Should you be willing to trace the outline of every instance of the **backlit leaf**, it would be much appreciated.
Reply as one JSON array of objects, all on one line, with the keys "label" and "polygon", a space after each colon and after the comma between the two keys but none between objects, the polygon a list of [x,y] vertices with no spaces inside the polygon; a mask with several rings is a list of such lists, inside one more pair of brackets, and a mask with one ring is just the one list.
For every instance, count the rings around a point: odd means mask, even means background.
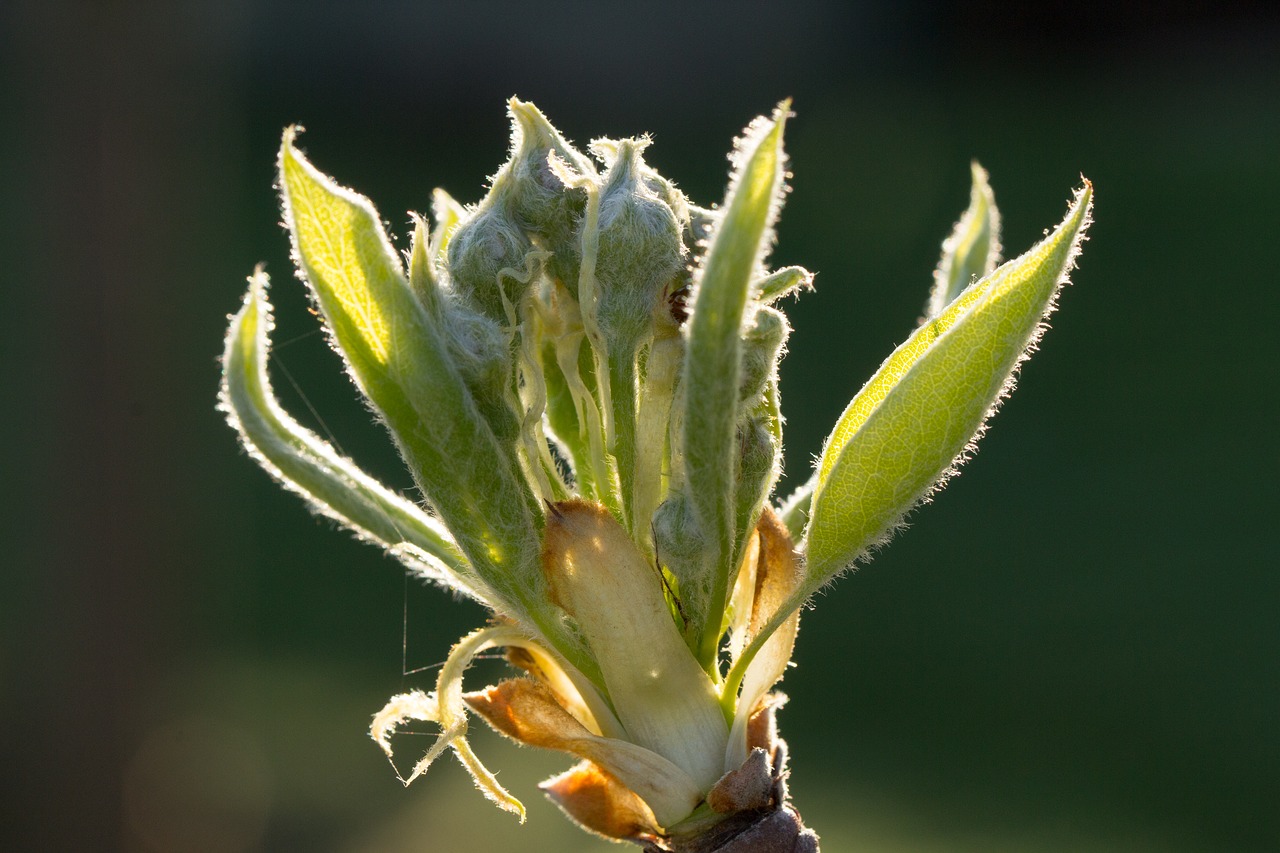
[{"label": "backlit leaf", "polygon": [[443,333],[410,286],[371,203],[317,171],[293,146],[293,128],[285,133],[280,156],[281,187],[286,221],[293,237],[295,260],[309,283],[336,346],[358,386],[383,417],[420,487],[476,570],[515,615],[527,616],[567,654],[581,659],[546,598],[537,560],[540,539],[529,486],[487,426],[451,357]]},{"label": "backlit leaf", "polygon": [[731,572],[736,569],[734,464],[741,365],[741,336],[745,309],[760,261],[772,242],[772,224],[778,212],[786,165],[782,145],[787,103],[778,108],[771,120],[758,119],[739,142],[736,173],[727,193],[723,218],[715,230],[698,281],[688,333],[683,382],[683,445],[686,489],[696,517],[706,536],[705,572],[708,591],[702,611],[692,621],[703,629],[698,656],[706,663],[714,657]]},{"label": "backlit leaf", "polygon": [[930,296],[927,312],[929,318],[938,317],[967,286],[994,271],[1000,252],[1000,218],[985,170],[976,161],[971,164],[972,180],[970,204],[943,245],[942,256],[934,275],[935,282]]},{"label": "backlit leaf", "polygon": [[411,566],[429,579],[485,601],[485,586],[476,576],[442,524],[419,508],[375,481],[315,434],[301,426],[280,407],[274,395],[266,369],[272,318],[266,291],[269,279],[260,269],[250,279],[250,287],[241,309],[233,318],[227,335],[220,397],[223,409],[247,448],[269,472],[290,489],[302,495],[319,512],[352,529],[357,535],[392,549],[403,544],[412,545],[421,555]]},{"label": "backlit leaf", "polygon": [[809,593],[846,567],[889,532],[916,503],[940,486],[972,447],[1000,399],[1010,390],[1013,373],[1038,337],[1076,255],[1091,210],[1091,185],[1080,190],[1064,222],[1040,244],[969,288],[937,318],[927,322],[892,354],[848,406],[828,440],[820,463],[807,532],[808,545],[807,588]]}]

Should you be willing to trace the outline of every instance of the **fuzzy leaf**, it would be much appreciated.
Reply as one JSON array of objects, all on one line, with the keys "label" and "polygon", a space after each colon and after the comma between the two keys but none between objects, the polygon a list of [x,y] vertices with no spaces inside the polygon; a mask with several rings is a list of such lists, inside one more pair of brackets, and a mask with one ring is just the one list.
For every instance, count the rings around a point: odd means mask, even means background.
[{"label": "fuzzy leaf", "polygon": [[782,104],[771,120],[757,119],[737,145],[735,174],[727,193],[723,219],[716,228],[699,277],[688,333],[683,385],[683,445],[686,488],[697,519],[706,536],[705,580],[709,581],[704,611],[694,615],[694,623],[702,626],[698,654],[705,664],[714,658],[723,607],[731,580],[730,573],[736,568],[734,462],[741,366],[741,336],[745,309],[760,261],[772,242],[771,225],[778,211],[786,166],[782,145],[787,104]]},{"label": "fuzzy leaf", "polygon": [[930,319],[939,316],[956,297],[973,282],[991,273],[995,268],[1000,252],[1000,218],[985,170],[976,161],[971,164],[972,182],[970,204],[943,245],[940,263],[934,274],[935,280],[926,313]]},{"label": "fuzzy leaf", "polygon": [[1011,386],[1014,372],[1044,328],[1044,321],[1073,263],[1090,214],[1092,188],[1086,182],[1061,225],[1041,243],[969,288],[941,316],[925,324],[892,354],[850,404],[827,441],[818,470],[809,521],[805,597],[887,535],[917,502],[939,488],[980,436],[986,420]]},{"label": "fuzzy leaf", "polygon": [[512,615],[528,617],[569,655],[573,649],[545,597],[537,559],[540,539],[529,488],[486,424],[451,357],[443,333],[410,286],[370,202],[320,173],[295,150],[292,127],[285,134],[280,155],[281,185],[286,223],[293,237],[295,259],[311,287],[333,339],[358,386],[383,417],[422,490],[484,581],[501,596]]},{"label": "fuzzy leaf", "polygon": [[432,216],[436,224],[431,233],[431,260],[436,263],[441,263],[446,256],[448,244],[453,232],[466,216],[466,209],[442,188],[436,188],[432,194]]},{"label": "fuzzy leaf", "polygon": [[232,319],[226,339],[220,400],[229,420],[257,461],[286,487],[302,495],[319,512],[352,529],[359,536],[391,549],[404,544],[413,546],[422,556],[411,566],[430,579],[482,601],[486,600],[485,586],[475,575],[442,524],[408,501],[378,483],[316,435],[300,425],[279,406],[269,382],[267,363],[272,316],[267,296],[268,278],[260,269],[253,274],[243,306]]}]

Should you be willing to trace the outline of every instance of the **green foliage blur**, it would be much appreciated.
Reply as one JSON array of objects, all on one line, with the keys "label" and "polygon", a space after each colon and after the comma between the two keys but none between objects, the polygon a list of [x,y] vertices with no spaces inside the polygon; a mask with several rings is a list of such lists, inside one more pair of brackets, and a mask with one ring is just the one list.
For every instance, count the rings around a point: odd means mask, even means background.
[{"label": "green foliage blur", "polygon": [[311,516],[244,456],[213,406],[222,333],[255,261],[275,275],[275,384],[289,409],[388,484],[410,486],[382,429],[371,425],[293,279],[272,181],[280,128],[299,121],[316,166],[373,198],[406,249],[410,210],[426,211],[433,186],[474,202],[506,146],[505,98],[532,98],[570,139],[652,132],[648,159],[702,205],[720,201],[728,166],[722,154],[743,123],[790,95],[798,117],[787,127],[794,179],[773,262],[817,270],[816,290],[787,305],[796,330],[781,373],[789,452],[782,494],[801,481],[842,406],[922,315],[940,242],[967,202],[970,157],[988,168],[1014,254],[1055,223],[1081,172],[1097,187],[1096,224],[1050,331],[971,465],[872,564],[834,586],[803,621],[780,724],[791,747],[795,801],[830,851],[1258,853],[1280,849],[1280,563],[1275,541],[1279,375],[1269,327],[1279,308],[1273,270],[1280,188],[1280,17],[1259,4],[1179,5],[1148,14],[1121,4],[1037,4],[1011,13],[998,3],[606,4],[285,2],[281,0],[14,1],[0,9],[0,244],[6,305],[0,623],[0,850],[421,851],[426,826],[452,850],[604,851],[538,799],[534,782],[569,764],[482,736],[477,744],[531,809],[525,828],[488,807],[447,763],[404,791],[365,732],[369,717],[391,693],[430,682],[450,643],[485,618],[481,610],[405,580],[396,564]]}]

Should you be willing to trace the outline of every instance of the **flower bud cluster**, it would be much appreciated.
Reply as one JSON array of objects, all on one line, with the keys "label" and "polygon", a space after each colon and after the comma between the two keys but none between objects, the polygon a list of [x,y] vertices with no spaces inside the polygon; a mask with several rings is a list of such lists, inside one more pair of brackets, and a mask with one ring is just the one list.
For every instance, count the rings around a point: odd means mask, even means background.
[{"label": "flower bud cluster", "polygon": [[[790,327],[762,289],[762,262],[782,188],[781,114],[743,137],[735,180],[765,186],[765,196],[735,205],[733,187],[722,211],[699,207],[644,160],[649,137],[594,140],[590,158],[573,147],[532,104],[511,100],[511,153],[480,202],[462,210],[438,192],[432,235],[420,222],[410,260],[411,286],[501,457],[494,464],[518,472],[542,550],[537,571],[517,569],[521,584],[490,582],[503,613],[532,613],[533,639],[550,647],[552,667],[567,673],[577,698],[563,700],[566,708],[584,708],[596,730],[617,732],[672,766],[664,794],[645,795],[660,825],[685,816],[691,806],[678,791],[705,795],[726,770],[725,755],[745,756],[747,746],[729,742],[735,698],[720,691],[720,647],[731,622],[730,605],[750,607],[759,551],[748,549],[780,465],[781,440],[776,371]],[[692,371],[688,360],[699,345],[731,354],[723,370]],[[434,719],[454,719],[443,683],[429,705]],[[527,696],[512,686],[472,707],[495,721],[495,697]],[[473,472],[454,470],[452,488],[484,499],[469,483]],[[725,423],[718,435],[695,427],[710,410]],[[710,332],[697,333],[699,311],[715,319]],[[439,488],[424,474],[424,491],[433,504]],[[718,241],[724,246],[719,267],[709,267]],[[474,546],[460,543],[483,577]],[[718,457],[708,472],[705,456],[709,446]],[[500,541],[507,532],[494,524],[491,536]]]},{"label": "flower bud cluster", "polygon": [[[719,212],[691,204],[683,192],[644,161],[650,139],[597,139],[589,146],[590,158],[567,141],[531,103],[511,100],[512,142],[508,161],[493,175],[486,197],[433,234],[428,277],[437,290],[426,298],[443,306],[443,329],[460,373],[486,422],[531,484],[531,494],[549,501],[577,494],[605,504],[655,562],[665,567],[670,583],[711,590],[707,566],[683,572],[667,565],[654,546],[652,531],[676,510],[659,508],[668,497],[680,503],[677,487],[681,478],[680,389],[693,278],[722,217]],[[772,392],[776,405],[776,365],[789,329],[780,311],[758,303],[747,312],[741,335],[739,458],[734,463],[752,495],[746,503],[758,512],[760,493],[775,477],[781,447],[769,427],[766,398]],[[703,534],[696,533],[682,547],[666,535],[673,552],[701,549]],[[702,636],[705,626],[697,624],[689,636]]]}]

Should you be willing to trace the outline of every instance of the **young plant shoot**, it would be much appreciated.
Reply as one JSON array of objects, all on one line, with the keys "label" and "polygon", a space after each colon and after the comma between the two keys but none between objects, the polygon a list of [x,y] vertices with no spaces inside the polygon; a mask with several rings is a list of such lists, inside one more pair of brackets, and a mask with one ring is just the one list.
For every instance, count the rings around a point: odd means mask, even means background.
[{"label": "young plant shoot", "polygon": [[[965,461],[1043,330],[1090,222],[1091,185],[1078,189],[1061,224],[1023,255],[998,265],[1000,221],[986,174],[974,164],[971,204],[945,242],[925,318],[855,395],[831,431],[810,481],[782,505],[773,503],[784,448],[777,370],[791,327],[776,301],[811,285],[812,275],[800,267],[767,267],[788,166],[783,144],[789,103],[752,122],[733,146],[731,177],[722,204],[702,208],[644,161],[648,137],[594,140],[585,155],[566,140],[532,104],[512,99],[512,150],[481,201],[465,208],[437,189],[430,223],[417,217],[406,255],[395,250],[372,203],[317,170],[297,148],[297,128],[286,129],[279,155],[279,189],[296,265],[348,373],[395,443],[424,500],[410,501],[374,480],[279,407],[267,376],[272,320],[266,273],[257,269],[226,337],[220,405],[254,460],[316,510],[397,557],[410,572],[489,607],[493,619],[454,645],[432,691],[395,695],[373,719],[371,735],[390,758],[393,733],[410,719],[436,724],[439,736],[403,779],[407,785],[450,750],[495,804],[523,818],[524,808],[474,753],[466,736],[473,715],[519,743],[568,753],[578,762],[541,788],[570,818],[589,831],[658,851],[818,851],[818,839],[786,801],[786,749],[774,721],[784,697],[774,690],[792,656],[801,609],[818,589],[868,556]],[[514,676],[473,692],[463,687],[467,668],[478,653],[504,649]]]}]

